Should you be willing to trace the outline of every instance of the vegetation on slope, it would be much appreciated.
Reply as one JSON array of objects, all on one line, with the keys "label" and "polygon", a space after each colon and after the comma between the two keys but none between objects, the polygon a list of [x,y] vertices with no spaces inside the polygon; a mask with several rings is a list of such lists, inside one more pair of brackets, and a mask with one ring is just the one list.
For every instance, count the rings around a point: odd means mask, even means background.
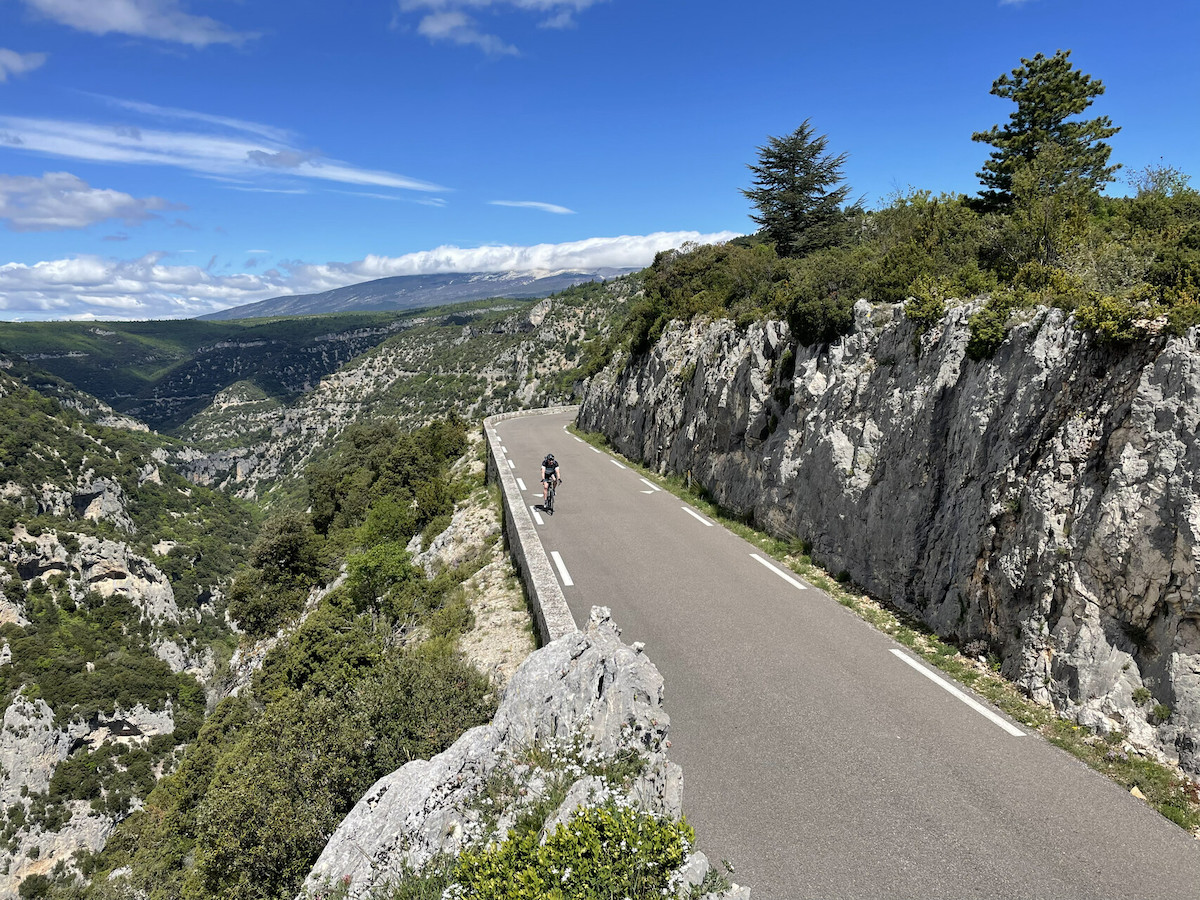
[{"label": "vegetation on slope", "polygon": [[[126,819],[101,854],[84,862],[90,887],[62,879],[49,896],[107,897],[115,889],[141,891],[152,900],[218,898],[292,898],[335,826],[372,782],[413,758],[427,758],[445,748],[465,729],[490,719],[495,700],[489,681],[463,661],[456,650],[456,637],[471,625],[471,613],[460,583],[471,571],[446,571],[431,579],[412,565],[405,547],[410,537],[449,511],[473,484],[449,478],[447,466],[467,448],[463,423],[451,419],[405,434],[389,423],[356,426],[329,459],[310,473],[311,514],[286,513],[265,524],[233,586],[229,610],[253,635],[269,633],[290,620],[290,633],[270,650],[250,689],[223,701],[204,723],[177,770],[160,781],[146,800],[145,808]],[[332,591],[310,593],[331,581],[344,564],[348,577]],[[109,880],[107,873],[129,866],[128,873]]]},{"label": "vegetation on slope", "polygon": [[293,318],[235,320],[228,322],[188,320],[88,323],[0,323],[0,348],[88,390],[120,411],[135,415],[158,430],[176,428],[206,405],[221,390],[240,380],[249,381],[271,398],[289,398],[388,336],[415,314],[361,313]]},{"label": "vegetation on slope", "polygon": [[1152,166],[1130,175],[1131,197],[1108,197],[1100,192],[1115,176],[1104,140],[1116,132],[1107,118],[1075,119],[1103,90],[1102,84],[1072,68],[1066,51],[1049,58],[1039,55],[996,81],[992,92],[1017,104],[1009,123],[974,136],[996,148],[980,174],[986,189],[976,198],[911,190],[868,212],[854,205],[831,214],[828,201],[847,196],[839,184],[842,156],[832,157],[807,122],[791,136],[771,139],[753,169],[756,189],[746,192],[759,208],[760,234],[725,245],[661,252],[646,275],[646,293],[625,321],[621,337],[635,353],[650,347],[669,320],[703,315],[749,321],[766,316],[786,318],[797,340],[806,345],[832,341],[851,330],[854,301],[908,302],[907,314],[925,329],[941,318],[949,302],[986,294],[986,304],[972,317],[970,355],[979,360],[996,351],[1013,311],[1041,303],[1074,311],[1076,325],[1109,342],[1126,342],[1164,331],[1174,334],[1200,322],[1200,193],[1188,185],[1188,176],[1166,165]]}]

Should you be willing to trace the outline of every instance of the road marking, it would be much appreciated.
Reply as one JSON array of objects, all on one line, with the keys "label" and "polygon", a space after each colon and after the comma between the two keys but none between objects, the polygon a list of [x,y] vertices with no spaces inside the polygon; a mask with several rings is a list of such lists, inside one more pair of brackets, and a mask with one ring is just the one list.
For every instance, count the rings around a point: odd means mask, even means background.
[{"label": "road marking", "polygon": [[531,506],[530,508],[534,519],[537,525],[544,525],[544,521],[538,513],[536,504]]},{"label": "road marking", "polygon": [[593,447],[592,450],[598,454],[602,452],[597,448]]},{"label": "road marking", "polygon": [[651,490],[643,490],[639,492],[645,495],[653,495],[655,492]]},{"label": "road marking", "polygon": [[581,439],[577,437],[574,437],[574,441],[575,440],[580,443],[584,443],[585,442]]},{"label": "road marking", "polygon": [[565,586],[573,586],[573,582],[558,551],[552,551],[551,555],[558,569]]},{"label": "road marking", "polygon": [[516,466],[515,462],[511,459],[508,459],[508,463],[510,466],[510,468],[515,470]]},{"label": "road marking", "polygon": [[505,446],[501,445],[500,450],[502,454],[507,455],[507,450]]},{"label": "road marking", "polygon": [[522,479],[519,477],[516,479],[519,489],[524,492],[528,489]]},{"label": "road marking", "polygon": [[653,490],[651,492],[658,492],[662,489],[650,482],[644,478],[640,478],[639,480]]},{"label": "road marking", "polygon": [[610,458],[610,462],[611,462],[619,468],[623,470],[628,468],[616,460]]},{"label": "road marking", "polygon": [[714,523],[708,520],[693,510],[686,506],[682,506],[682,510],[703,524],[708,527],[713,527]]},{"label": "road marking", "polygon": [[809,587],[759,555],[751,552],[751,557],[783,579],[797,588],[803,590]]},{"label": "road marking", "polygon": [[996,713],[981,704],[899,649],[889,649],[891,653],[915,670],[937,684],[948,692],[997,725],[1014,737],[1026,736],[1024,732]]}]

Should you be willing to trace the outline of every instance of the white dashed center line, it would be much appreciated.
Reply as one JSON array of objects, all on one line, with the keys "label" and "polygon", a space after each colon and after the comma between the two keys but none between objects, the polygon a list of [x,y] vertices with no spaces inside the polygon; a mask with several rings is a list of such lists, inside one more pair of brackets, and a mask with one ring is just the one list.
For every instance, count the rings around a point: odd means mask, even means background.
[{"label": "white dashed center line", "polygon": [[1024,732],[996,713],[981,704],[899,649],[891,649],[890,652],[909,666],[932,681],[1004,730],[1014,737],[1026,736]]},{"label": "white dashed center line", "polygon": [[783,579],[797,588],[802,590],[807,589],[807,586],[770,562],[757,554],[751,553],[751,557]]},{"label": "white dashed center line", "polygon": [[713,527],[714,523],[708,520],[693,510],[686,506],[682,506],[682,510],[703,524],[708,527]]},{"label": "white dashed center line", "polygon": [[566,567],[558,551],[552,551],[551,554],[565,586],[572,586],[574,583],[570,576]]}]

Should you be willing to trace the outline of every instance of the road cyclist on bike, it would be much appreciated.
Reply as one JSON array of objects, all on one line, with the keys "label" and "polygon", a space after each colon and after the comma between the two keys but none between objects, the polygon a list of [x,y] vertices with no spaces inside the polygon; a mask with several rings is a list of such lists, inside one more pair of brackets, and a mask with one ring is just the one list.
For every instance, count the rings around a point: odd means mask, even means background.
[{"label": "road cyclist on bike", "polygon": [[548,512],[553,513],[552,491],[562,482],[561,466],[552,453],[547,453],[541,465],[541,482],[543,489],[543,508]]}]

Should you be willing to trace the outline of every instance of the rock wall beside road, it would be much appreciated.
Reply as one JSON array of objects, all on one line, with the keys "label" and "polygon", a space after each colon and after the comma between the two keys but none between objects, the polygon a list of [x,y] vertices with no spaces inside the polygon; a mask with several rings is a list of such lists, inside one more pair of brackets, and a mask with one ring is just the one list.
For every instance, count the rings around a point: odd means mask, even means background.
[{"label": "rock wall beside road", "polygon": [[580,427],[603,433],[623,453],[665,472],[688,472],[723,506],[776,534],[811,542],[814,558],[977,652],[988,650],[1000,656],[1004,673],[1036,698],[1101,731],[1118,730],[1200,775],[1200,605],[1196,598],[1200,529],[1200,360],[1196,334],[1133,347],[1105,347],[1073,327],[1062,310],[1039,309],[1013,328],[994,358],[979,363],[966,357],[968,306],[953,307],[938,327],[921,336],[900,307],[858,303],[853,334],[827,347],[797,347],[784,323],[766,322],[740,331],[732,321],[673,323],[649,354],[617,360],[591,382],[579,414]]}]

